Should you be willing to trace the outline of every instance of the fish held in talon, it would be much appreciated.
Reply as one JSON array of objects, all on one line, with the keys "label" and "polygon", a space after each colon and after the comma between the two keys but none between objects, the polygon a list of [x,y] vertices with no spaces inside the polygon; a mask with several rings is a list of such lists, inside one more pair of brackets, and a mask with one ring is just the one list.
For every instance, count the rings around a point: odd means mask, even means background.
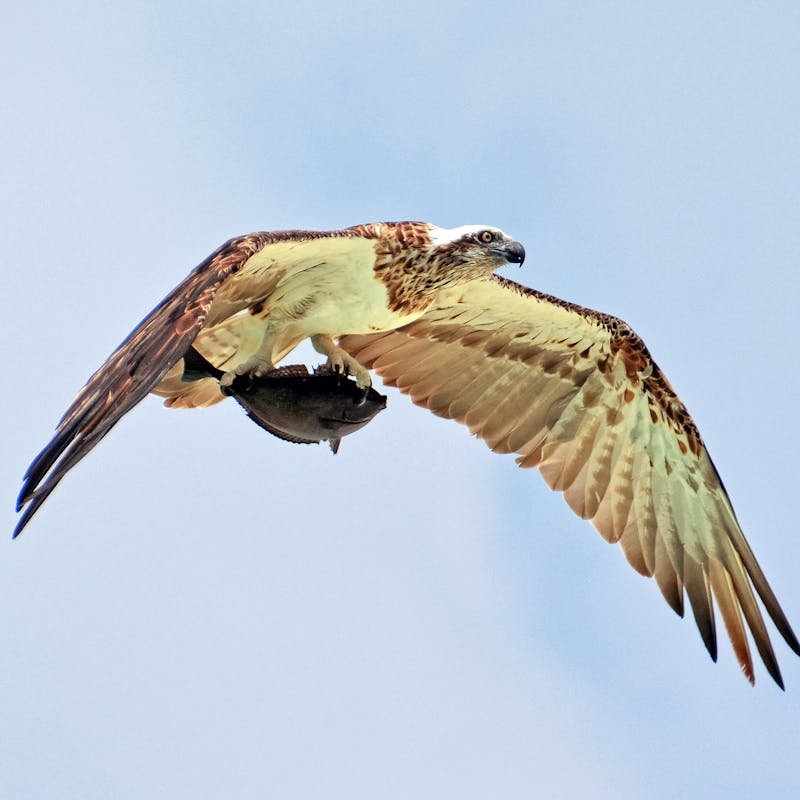
[{"label": "fish held in talon", "polygon": [[[352,380],[337,374],[327,365],[317,367],[311,374],[305,365],[287,365],[272,370],[262,377],[239,376],[228,386],[220,384],[222,394],[233,398],[259,427],[285,441],[304,444],[328,442],[333,452],[338,452],[341,439],[361,429],[386,408],[386,396],[379,393],[373,388],[362,389]],[[219,381],[225,372],[215,367],[192,347],[184,358],[183,382],[212,378]]]}]

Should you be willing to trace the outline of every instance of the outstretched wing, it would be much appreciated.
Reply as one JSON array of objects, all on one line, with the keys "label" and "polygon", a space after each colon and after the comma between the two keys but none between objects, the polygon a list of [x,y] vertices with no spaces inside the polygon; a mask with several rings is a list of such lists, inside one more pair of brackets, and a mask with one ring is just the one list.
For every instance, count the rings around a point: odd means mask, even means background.
[{"label": "outstretched wing", "polygon": [[620,319],[583,309],[495,276],[448,291],[437,306],[418,320],[394,332],[343,337],[340,342],[356,359],[435,414],[462,422],[496,453],[517,453],[519,466],[538,467],[550,487],[563,493],[572,510],[593,523],[608,542],[619,542],[629,562],[640,573],[654,577],[669,605],[682,616],[685,589],[707,650],[716,660],[716,637],[712,596],[716,601],[741,667],[751,683],[755,677],[742,614],[770,675],[782,686],[781,675],[753,588],[789,646],[800,655],[800,646],[742,532],[724,488],[693,421],[637,335]]},{"label": "outstretched wing", "polygon": [[145,397],[187,350],[203,324],[216,292],[225,279],[239,270],[246,261],[265,244],[266,234],[251,234],[230,240],[219,248],[189,274],[137,327],[88,381],[61,420],[51,441],[34,460],[27,471],[17,503],[17,510],[25,509],[14,531],[15,538],[66,473],[92,449],[128,411]]}]

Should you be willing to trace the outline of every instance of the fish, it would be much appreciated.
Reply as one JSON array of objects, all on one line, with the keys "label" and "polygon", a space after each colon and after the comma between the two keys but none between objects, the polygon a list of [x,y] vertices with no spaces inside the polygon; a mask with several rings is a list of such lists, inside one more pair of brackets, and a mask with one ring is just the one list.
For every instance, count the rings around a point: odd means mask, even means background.
[{"label": "fish", "polygon": [[[361,429],[386,408],[387,398],[371,387],[364,389],[358,387],[355,381],[325,365],[316,367],[311,373],[303,363],[279,367],[260,377],[238,376],[229,387],[219,383],[222,393],[233,398],[244,410],[247,416],[262,429],[287,442],[307,444],[327,442],[335,455],[338,451],[342,438]],[[219,380],[224,373],[209,362],[192,346],[184,356],[183,382],[212,378]]]}]

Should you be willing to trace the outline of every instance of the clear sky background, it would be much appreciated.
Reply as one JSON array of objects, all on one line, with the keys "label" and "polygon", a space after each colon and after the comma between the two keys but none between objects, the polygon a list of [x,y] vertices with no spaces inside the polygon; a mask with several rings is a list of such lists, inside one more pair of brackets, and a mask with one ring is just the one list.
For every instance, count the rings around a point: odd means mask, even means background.
[{"label": "clear sky background", "polygon": [[800,545],[796,514],[800,224],[800,6],[791,2],[659,3],[200,3],[27,3],[4,12],[0,141],[4,380],[0,572],[0,796],[12,798],[629,798],[800,797],[800,661],[775,638],[788,691],[778,691],[759,663],[755,690],[741,676],[726,640],[714,666],[691,620],[678,620],[657,592],[532,473],[390,391],[389,409],[333,456],[325,447],[287,445],[258,430],[233,403],[198,412],[167,411],[149,397],[64,481],[19,540],[11,542],[12,506],[23,472],[85,380],[150,308],[216,246],[237,233],[293,227],[323,229],[385,219],[424,219],[446,226],[481,222],[500,226],[526,245],[526,265],[505,271],[517,281],[623,317],[641,334],[697,420],[750,540],[795,628],[800,628]]}]

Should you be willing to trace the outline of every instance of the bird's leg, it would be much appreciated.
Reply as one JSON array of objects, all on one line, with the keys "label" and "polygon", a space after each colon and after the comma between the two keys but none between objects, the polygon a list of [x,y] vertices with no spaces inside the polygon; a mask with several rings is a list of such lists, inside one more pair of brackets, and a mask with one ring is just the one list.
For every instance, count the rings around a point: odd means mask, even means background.
[{"label": "bird's leg", "polygon": [[254,354],[231,370],[225,372],[220,379],[221,385],[225,387],[231,386],[237,377],[246,375],[252,378],[263,377],[275,368],[272,358],[276,336],[268,331],[264,336],[258,348]]},{"label": "bird's leg", "polygon": [[231,386],[236,378],[240,376],[247,375],[252,378],[264,376],[274,369],[274,364],[268,359],[263,358],[257,354],[252,356],[245,361],[238,365],[232,370],[225,372],[220,379],[221,386]]},{"label": "bird's leg", "polygon": [[335,344],[333,340],[329,335],[320,334],[311,337],[311,343],[315,350],[327,357],[329,366],[336,372],[342,375],[351,375],[355,377],[357,386],[362,389],[368,389],[371,385],[371,377],[369,371],[354,358],[342,348]]}]

